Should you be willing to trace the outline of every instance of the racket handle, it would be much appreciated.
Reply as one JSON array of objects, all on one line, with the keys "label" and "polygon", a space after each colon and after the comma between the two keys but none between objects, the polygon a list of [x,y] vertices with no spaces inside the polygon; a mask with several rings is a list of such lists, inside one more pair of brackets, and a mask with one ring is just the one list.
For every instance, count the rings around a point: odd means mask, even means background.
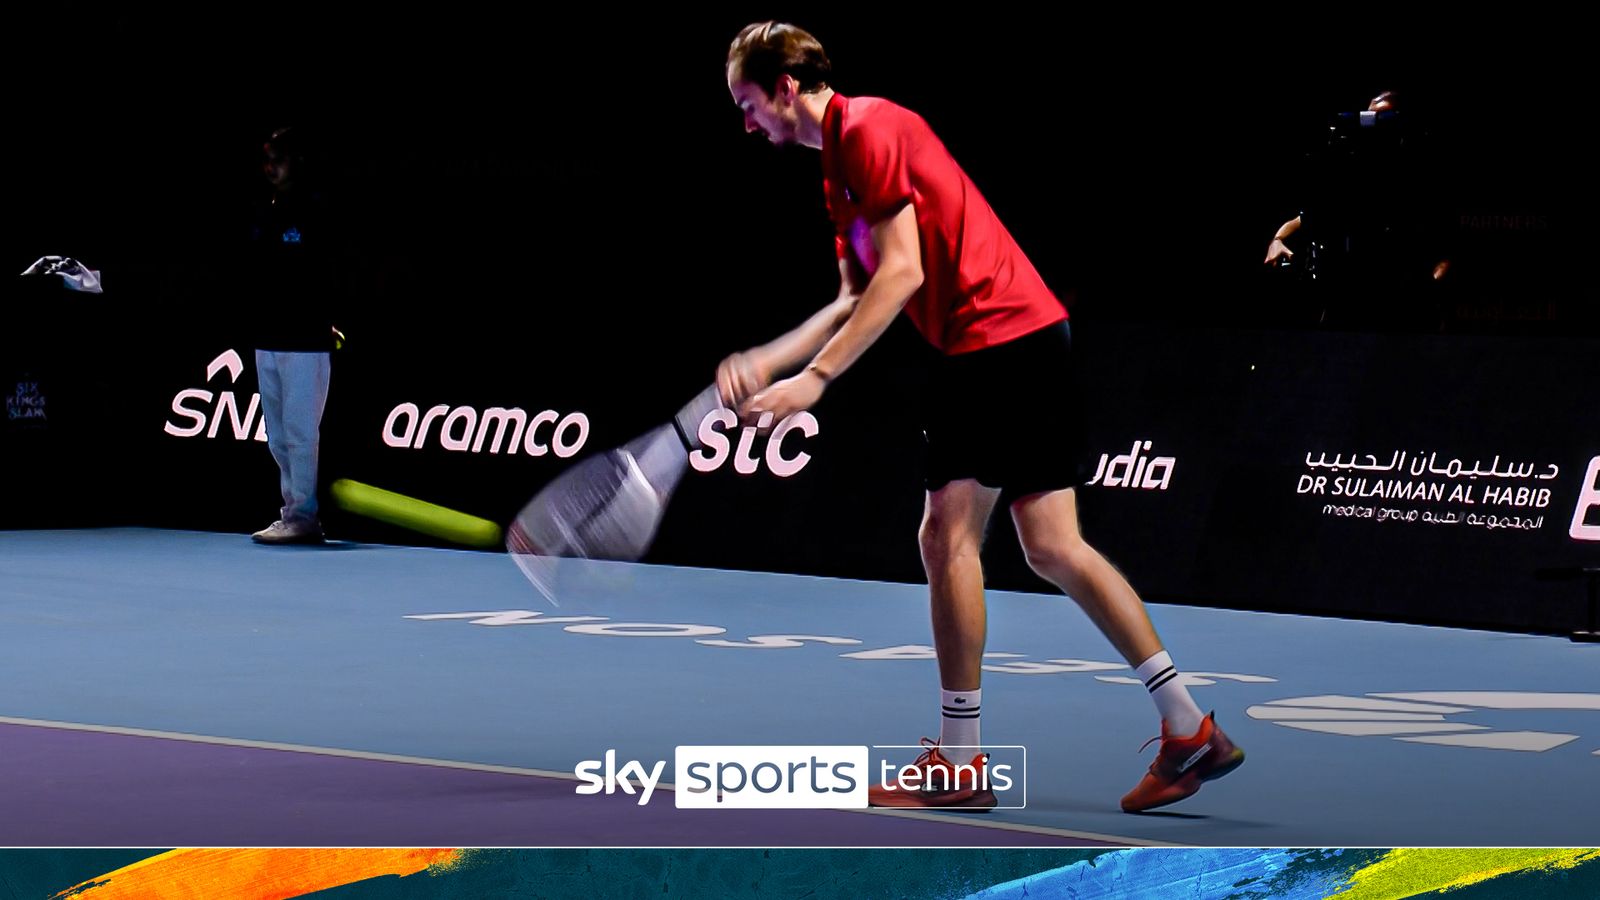
[{"label": "racket handle", "polygon": [[698,436],[699,427],[705,417],[715,410],[723,407],[723,402],[718,387],[714,384],[701,392],[678,412],[673,419],[673,424],[679,438],[685,448],[690,451],[701,449],[703,445]]}]

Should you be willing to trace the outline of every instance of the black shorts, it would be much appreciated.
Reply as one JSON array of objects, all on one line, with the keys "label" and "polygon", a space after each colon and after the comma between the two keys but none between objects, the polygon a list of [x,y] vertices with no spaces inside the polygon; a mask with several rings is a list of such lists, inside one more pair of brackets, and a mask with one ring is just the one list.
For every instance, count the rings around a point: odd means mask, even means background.
[{"label": "black shorts", "polygon": [[1075,394],[1070,327],[1063,321],[1001,345],[937,359],[923,407],[926,487],[932,492],[956,480],[975,479],[985,486],[1002,489],[1009,499],[1082,485],[1088,478],[1079,405]]}]

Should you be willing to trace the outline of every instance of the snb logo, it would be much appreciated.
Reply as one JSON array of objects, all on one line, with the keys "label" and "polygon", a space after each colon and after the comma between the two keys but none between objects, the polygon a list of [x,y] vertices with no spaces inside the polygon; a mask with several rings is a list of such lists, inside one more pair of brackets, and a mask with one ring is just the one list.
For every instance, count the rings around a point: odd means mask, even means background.
[{"label": "snb logo", "polygon": [[[182,390],[172,399],[171,412],[176,416],[189,420],[189,424],[179,425],[170,420],[164,423],[164,432],[175,437],[188,438],[204,434],[208,438],[216,438],[224,421],[229,423],[234,440],[252,439],[251,424],[255,424],[253,440],[266,442],[264,417],[257,418],[260,405],[260,394],[253,393],[242,415],[234,391],[226,390],[217,393],[204,389],[194,388]],[[206,368],[206,382],[210,383],[222,371],[227,371],[231,384],[243,374],[244,364],[238,353],[230,348],[214,359]],[[207,408],[214,400],[215,408]]]},{"label": "snb logo", "polygon": [[[762,460],[752,453],[758,430],[771,426],[771,413],[764,414],[756,426],[746,426],[741,429],[736,450],[725,432],[738,425],[738,417],[732,410],[720,408],[707,415],[700,423],[697,435],[704,447],[689,454],[691,466],[698,472],[707,473],[720,469],[732,455],[735,472],[742,475],[751,475],[760,470]],[[766,466],[777,477],[788,478],[800,472],[810,462],[811,454],[802,451],[786,457],[784,448],[785,440],[795,430],[806,438],[815,437],[819,431],[818,421],[811,413],[802,411],[787,417],[776,425],[767,439],[764,455]]]},{"label": "snb logo", "polygon": [[1167,490],[1175,467],[1175,458],[1166,456],[1148,457],[1142,455],[1152,449],[1152,442],[1135,440],[1129,453],[1113,457],[1106,453],[1101,456],[1095,475],[1088,484],[1112,488],[1127,488]]},{"label": "snb logo", "polygon": [[[1596,456],[1589,462],[1579,495],[1569,532],[1572,539],[1584,541],[1600,541],[1600,456]],[[1589,524],[1589,519],[1595,519],[1594,524]]]}]

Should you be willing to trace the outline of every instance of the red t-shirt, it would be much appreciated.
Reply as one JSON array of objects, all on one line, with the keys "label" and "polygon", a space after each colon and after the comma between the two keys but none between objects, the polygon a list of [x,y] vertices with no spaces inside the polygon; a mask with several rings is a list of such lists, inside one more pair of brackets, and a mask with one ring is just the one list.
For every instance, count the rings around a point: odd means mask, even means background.
[{"label": "red t-shirt", "polygon": [[913,204],[919,233],[924,281],[905,308],[923,337],[946,354],[958,354],[1002,344],[1067,318],[1067,313],[977,189],[923,118],[885,99],[834,95],[824,114],[822,160],[828,209],[837,231],[836,245],[840,259],[853,258],[870,278],[878,266],[869,227],[895,214],[905,203]]}]

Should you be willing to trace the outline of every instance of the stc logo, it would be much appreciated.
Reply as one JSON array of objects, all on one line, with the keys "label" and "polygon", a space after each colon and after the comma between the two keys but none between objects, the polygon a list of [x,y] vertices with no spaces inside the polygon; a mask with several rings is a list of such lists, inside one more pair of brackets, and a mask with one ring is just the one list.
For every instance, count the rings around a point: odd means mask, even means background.
[{"label": "stc logo", "polygon": [[1152,442],[1135,440],[1128,454],[1111,457],[1108,453],[1101,456],[1095,475],[1088,484],[1112,488],[1129,488],[1167,490],[1175,467],[1175,458],[1164,456],[1149,458],[1141,455],[1152,448]]},{"label": "stc logo", "polygon": [[[1600,456],[1595,456],[1589,463],[1579,494],[1578,502],[1571,523],[1569,533],[1573,539],[1584,541],[1600,541],[1600,514],[1590,515],[1600,510]],[[1596,520],[1594,524],[1588,524],[1591,518]]]},{"label": "stc logo", "polygon": [[[188,420],[188,424],[175,424],[170,418],[164,425],[164,432],[175,437],[188,438],[203,435],[208,438],[217,438],[224,420],[228,422],[234,440],[252,439],[252,423],[254,427],[253,440],[266,442],[264,418],[258,418],[260,395],[253,392],[242,415],[234,391],[226,390],[216,393],[206,389],[194,388],[182,390],[172,399],[171,412],[179,418]],[[230,384],[236,382],[243,372],[243,361],[237,352],[230,348],[207,365],[206,380],[208,384],[223,370],[228,371]]]},{"label": "stc logo", "polygon": [[520,408],[491,407],[481,414],[473,407],[437,405],[423,412],[414,403],[402,403],[392,409],[384,423],[383,440],[389,447],[421,449],[426,445],[436,420],[443,419],[436,433],[439,445],[444,449],[459,452],[482,453],[487,445],[490,454],[523,452],[535,458],[553,452],[559,458],[571,457],[581,450],[590,434],[589,418],[580,411],[563,415],[547,409],[530,417]]},{"label": "stc logo", "polygon": [[[759,471],[763,460],[753,453],[757,432],[772,425],[771,413],[763,415],[756,426],[746,426],[740,429],[737,447],[733,445],[727,432],[738,424],[737,414],[723,407],[707,415],[701,422],[697,432],[698,439],[704,446],[690,454],[690,464],[697,472],[708,473],[721,469],[732,456],[734,469],[739,475],[752,475]],[[811,454],[801,451],[785,456],[784,443],[791,433],[798,430],[804,438],[815,437],[819,432],[818,420],[810,413],[802,411],[787,417],[776,425],[767,439],[763,455],[767,468],[777,477],[786,478],[797,474],[810,462]]]}]

